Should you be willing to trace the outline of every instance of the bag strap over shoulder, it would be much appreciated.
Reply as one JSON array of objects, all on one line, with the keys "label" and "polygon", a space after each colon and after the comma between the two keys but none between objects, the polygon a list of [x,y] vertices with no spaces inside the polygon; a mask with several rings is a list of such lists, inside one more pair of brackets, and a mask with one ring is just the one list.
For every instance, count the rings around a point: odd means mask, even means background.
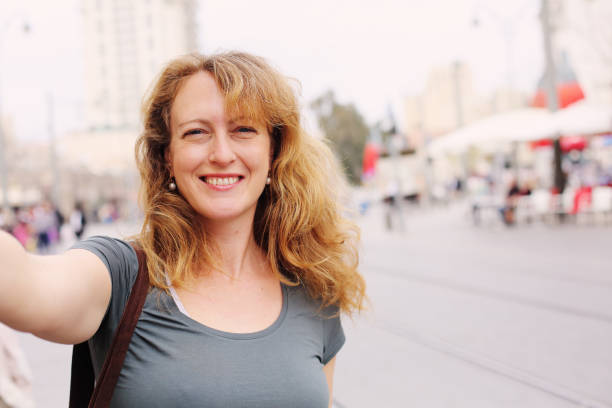
[{"label": "bag strap over shoulder", "polygon": [[149,286],[149,279],[145,253],[132,243],[138,258],[138,275],[132,289],[121,319],[110,347],[108,351],[101,371],[92,393],[94,378],[93,368],[87,342],[81,343],[74,346],[73,351],[71,387],[69,408],[105,408],[109,406],[131,339],[134,330],[143,307]]},{"label": "bag strap over shoulder", "polygon": [[84,408],[88,406],[94,387],[95,377],[92,363],[89,351],[88,341],[73,345],[71,372],[70,394],[69,401],[69,408]]}]

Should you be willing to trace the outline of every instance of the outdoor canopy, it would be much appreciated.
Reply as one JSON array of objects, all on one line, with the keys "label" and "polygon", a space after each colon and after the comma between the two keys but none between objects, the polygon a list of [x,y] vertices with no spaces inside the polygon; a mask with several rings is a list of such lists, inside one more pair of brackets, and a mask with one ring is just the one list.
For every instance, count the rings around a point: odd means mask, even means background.
[{"label": "outdoor canopy", "polygon": [[452,132],[433,141],[427,147],[428,154],[433,157],[445,154],[460,154],[466,151],[471,146],[490,151],[498,151],[505,145],[512,142],[526,142],[553,138],[558,136],[593,135],[612,131],[612,106],[606,105],[595,105],[583,100],[554,113],[542,108],[526,108],[496,115],[486,118]]}]

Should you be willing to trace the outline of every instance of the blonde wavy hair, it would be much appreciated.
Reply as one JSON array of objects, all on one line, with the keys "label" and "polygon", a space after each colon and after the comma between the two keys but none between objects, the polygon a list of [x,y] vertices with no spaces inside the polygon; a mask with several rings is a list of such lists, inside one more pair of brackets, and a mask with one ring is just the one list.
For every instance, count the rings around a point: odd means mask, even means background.
[{"label": "blonde wavy hair", "polygon": [[140,196],[145,218],[138,240],[147,256],[151,285],[167,291],[169,283],[178,287],[188,285],[202,267],[218,267],[218,250],[202,225],[196,212],[179,193],[169,190],[170,174],[166,154],[171,139],[170,114],[173,101],[181,86],[189,76],[201,71],[212,74],[225,98],[225,107],[228,112],[264,122],[272,139],[273,156],[270,185],[266,187],[258,201],[254,223],[254,238],[267,257],[273,272],[287,285],[303,285],[311,297],[321,301],[322,307],[336,304],[342,312],[349,313],[361,310],[365,296],[365,281],[357,271],[359,232],[356,225],[344,217],[340,193],[345,182],[334,157],[326,144],[307,135],[302,127],[296,95],[288,80],[261,58],[246,53],[230,52],[207,56],[192,54],[171,61],[161,73],[143,104],[144,129],[136,144],[136,158],[142,181]]}]

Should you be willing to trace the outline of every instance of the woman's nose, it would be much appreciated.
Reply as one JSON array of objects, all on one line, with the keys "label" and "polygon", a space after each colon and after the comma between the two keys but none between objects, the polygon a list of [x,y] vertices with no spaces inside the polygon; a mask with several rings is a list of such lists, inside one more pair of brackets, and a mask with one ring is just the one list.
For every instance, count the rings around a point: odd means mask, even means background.
[{"label": "woman's nose", "polygon": [[231,145],[231,142],[227,133],[223,132],[219,132],[214,135],[209,156],[209,160],[216,163],[221,164],[228,164],[234,161],[236,157]]}]

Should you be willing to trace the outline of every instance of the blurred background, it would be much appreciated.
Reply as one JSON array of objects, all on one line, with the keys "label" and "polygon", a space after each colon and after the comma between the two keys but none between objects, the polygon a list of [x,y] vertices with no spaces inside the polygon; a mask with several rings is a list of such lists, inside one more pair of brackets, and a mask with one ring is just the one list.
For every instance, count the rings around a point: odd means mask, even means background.
[{"label": "blurred background", "polygon": [[[0,5],[0,227],[13,233],[31,252],[52,253],[67,248],[77,239],[94,234],[129,235],[138,232],[140,215],[137,203],[138,178],[132,151],[140,129],[140,105],[143,95],[165,62],[179,54],[239,49],[260,55],[298,82],[305,127],[316,137],[327,137],[342,163],[351,187],[346,203],[362,230],[361,261],[371,303],[365,314],[344,321],[348,340],[338,359],[334,402],[336,407],[612,407],[612,86],[612,0],[444,0],[262,1],[154,0],[5,0]],[[67,406],[70,349],[21,335],[37,406]]]}]

